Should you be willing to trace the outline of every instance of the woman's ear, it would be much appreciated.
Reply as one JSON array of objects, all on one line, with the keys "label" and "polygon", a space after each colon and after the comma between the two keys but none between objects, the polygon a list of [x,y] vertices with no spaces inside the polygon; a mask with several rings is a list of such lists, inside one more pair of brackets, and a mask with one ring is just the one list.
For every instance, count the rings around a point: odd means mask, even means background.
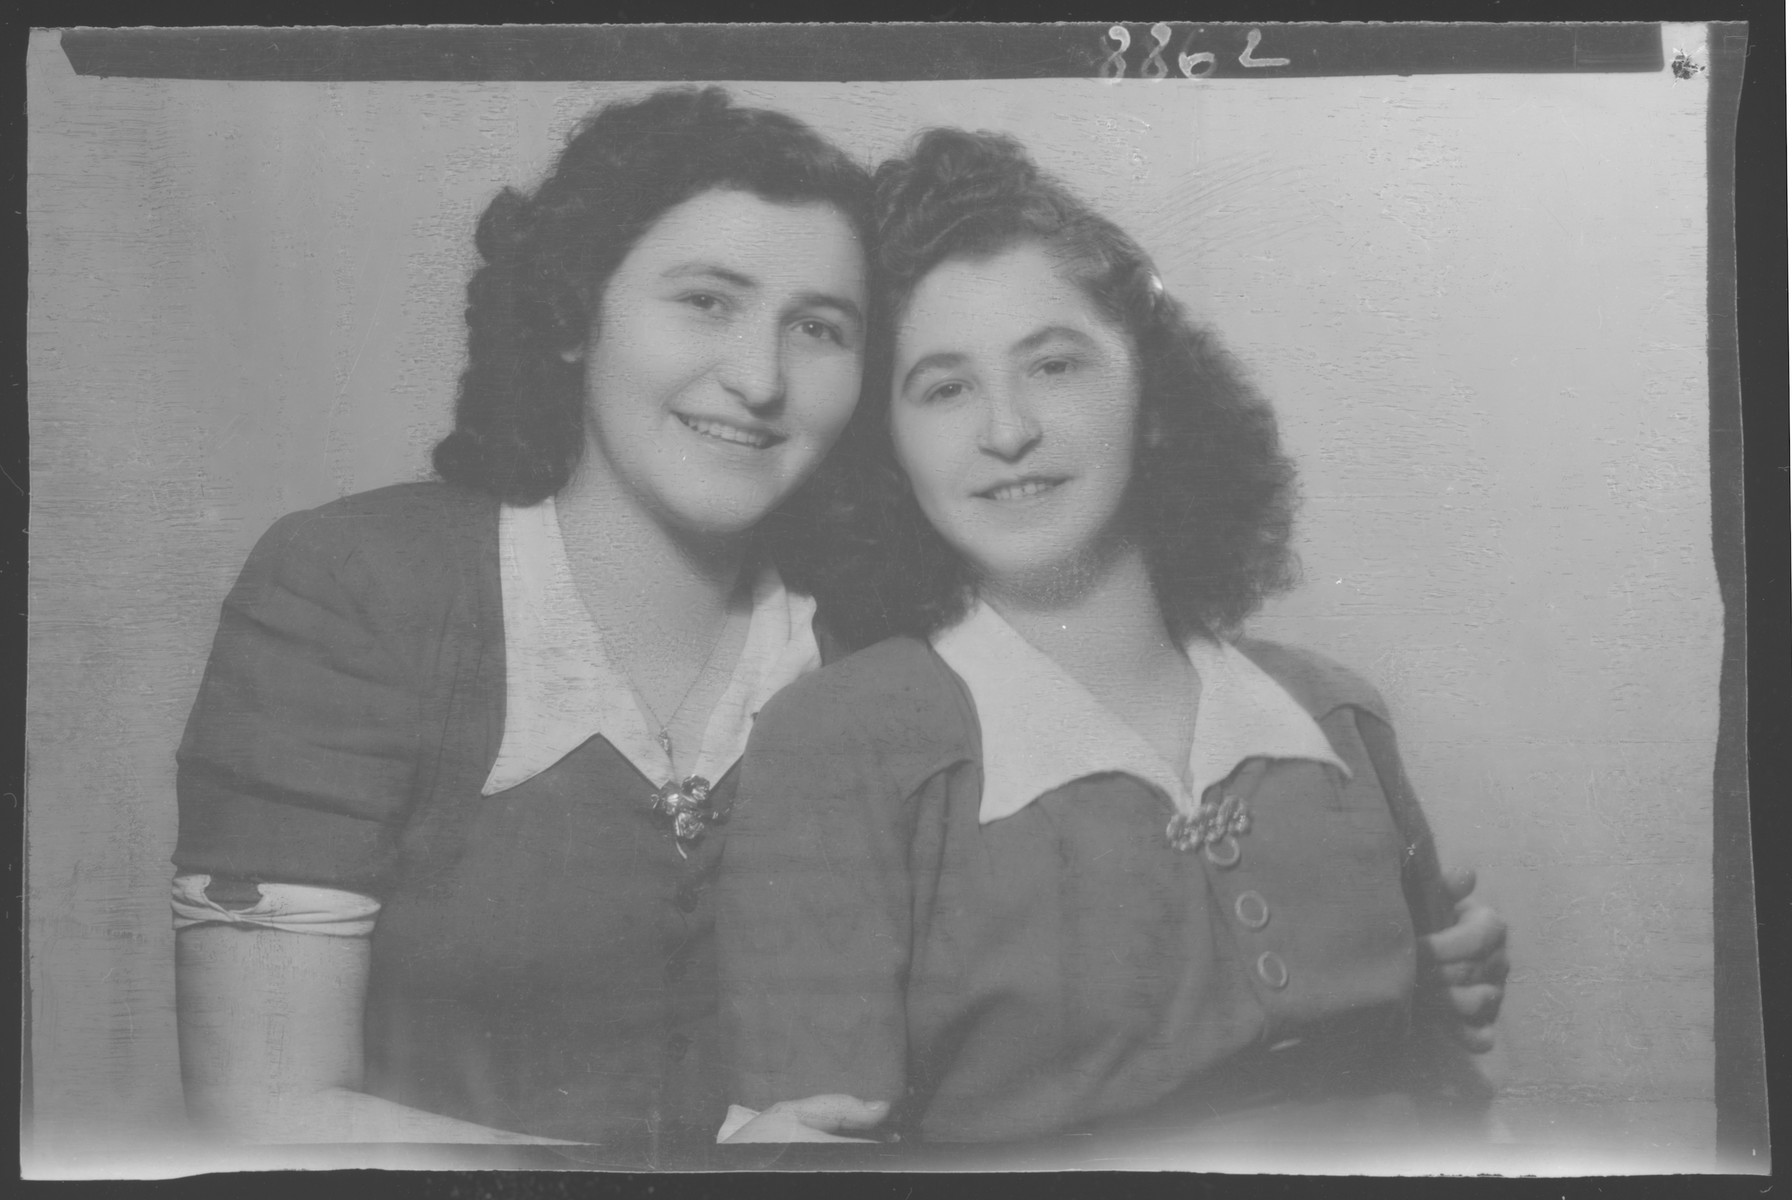
[{"label": "woman's ear", "polygon": [[563,349],[559,355],[565,363],[571,364],[581,362],[586,351],[583,343]]}]

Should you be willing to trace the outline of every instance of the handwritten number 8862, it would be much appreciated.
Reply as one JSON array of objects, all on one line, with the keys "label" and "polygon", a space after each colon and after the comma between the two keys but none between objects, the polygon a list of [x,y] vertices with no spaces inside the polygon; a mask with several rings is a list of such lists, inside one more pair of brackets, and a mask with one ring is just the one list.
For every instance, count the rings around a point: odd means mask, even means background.
[{"label": "handwritten number 8862", "polygon": [[[1163,79],[1169,74],[1162,56],[1172,38],[1172,30],[1166,23],[1152,25],[1150,32],[1154,43],[1139,73],[1145,79]],[[1125,78],[1127,67],[1125,55],[1133,39],[1124,26],[1116,25],[1109,28],[1106,36],[1116,45],[1102,66],[1102,78],[1113,80]],[[1213,73],[1218,61],[1214,51],[1185,52],[1194,44],[1196,34],[1191,33],[1184,52],[1177,55],[1177,64],[1182,76],[1189,78],[1201,78]],[[1253,28],[1246,33],[1246,48],[1237,56],[1240,66],[1257,69],[1290,65],[1291,60],[1285,57],[1256,57],[1255,52],[1262,40],[1261,30]]]}]

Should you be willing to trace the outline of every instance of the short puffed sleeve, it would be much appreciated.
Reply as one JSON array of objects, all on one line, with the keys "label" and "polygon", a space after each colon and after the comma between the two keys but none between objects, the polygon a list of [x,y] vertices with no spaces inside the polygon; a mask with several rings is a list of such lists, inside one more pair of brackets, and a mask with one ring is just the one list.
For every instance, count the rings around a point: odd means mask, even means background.
[{"label": "short puffed sleeve", "polygon": [[180,832],[173,860],[179,869],[226,877],[329,886],[377,895],[394,859],[397,827],[410,800],[420,732],[420,703],[411,664],[391,633],[403,623],[380,620],[379,608],[403,601],[378,583],[365,523],[329,508],[282,517],[258,542],[226,600],[209,661],[176,758]]}]

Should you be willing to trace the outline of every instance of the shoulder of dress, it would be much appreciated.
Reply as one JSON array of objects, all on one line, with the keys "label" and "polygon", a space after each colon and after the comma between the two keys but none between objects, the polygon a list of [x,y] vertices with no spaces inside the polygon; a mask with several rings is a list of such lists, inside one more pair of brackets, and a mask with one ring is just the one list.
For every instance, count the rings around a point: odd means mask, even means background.
[{"label": "shoulder of dress", "polygon": [[348,542],[380,536],[399,537],[429,536],[462,531],[485,520],[496,523],[499,502],[489,496],[435,480],[393,485],[349,495],[285,517],[322,537],[336,536]]},{"label": "shoulder of dress", "polygon": [[863,648],[830,663],[792,683],[769,703],[755,724],[797,730],[802,737],[845,739],[896,753],[909,748],[922,755],[935,755],[964,740],[963,704],[950,671],[925,641],[910,637],[896,637]]},{"label": "shoulder of dress", "polygon": [[1360,674],[1315,651],[1265,640],[1245,638],[1234,643],[1235,647],[1284,688],[1318,721],[1340,708],[1349,707],[1368,713],[1386,724],[1390,719],[1385,701],[1378,690]]},{"label": "shoulder of dress", "polygon": [[336,562],[358,559],[399,571],[453,557],[450,549],[467,543],[496,542],[498,503],[492,497],[444,483],[431,481],[394,485],[347,496],[280,518],[263,540],[274,553],[302,553]]},{"label": "shoulder of dress", "polygon": [[237,582],[236,602],[253,604],[269,587],[335,604],[329,597],[348,597],[372,617],[383,614],[420,629],[458,597],[490,590],[497,573],[497,501],[447,484],[415,482],[352,495],[282,517],[262,536]]}]

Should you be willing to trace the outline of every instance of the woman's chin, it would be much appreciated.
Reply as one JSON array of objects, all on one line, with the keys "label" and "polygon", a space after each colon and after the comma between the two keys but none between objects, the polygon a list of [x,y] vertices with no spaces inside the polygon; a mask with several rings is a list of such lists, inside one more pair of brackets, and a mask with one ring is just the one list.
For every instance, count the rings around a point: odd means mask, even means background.
[{"label": "woman's chin", "polygon": [[769,516],[783,497],[756,491],[750,494],[729,494],[725,492],[702,494],[688,494],[673,498],[662,507],[662,517],[667,527],[679,536],[698,540],[723,542],[746,538]]},{"label": "woman's chin", "polygon": [[1036,562],[1010,560],[990,563],[978,573],[980,591],[987,597],[1002,597],[1026,602],[1028,607],[1059,602],[1066,598],[1066,594],[1076,591],[1075,583],[1083,574],[1074,562],[1051,558]]},{"label": "woman's chin", "polygon": [[1100,546],[1067,552],[1061,547],[1038,547],[1036,553],[1024,553],[1027,547],[1010,545],[1000,552],[979,556],[976,574],[979,590],[985,597],[1005,598],[1029,608],[1053,607],[1072,604],[1108,578],[1124,557],[1112,551],[1119,547]]}]

